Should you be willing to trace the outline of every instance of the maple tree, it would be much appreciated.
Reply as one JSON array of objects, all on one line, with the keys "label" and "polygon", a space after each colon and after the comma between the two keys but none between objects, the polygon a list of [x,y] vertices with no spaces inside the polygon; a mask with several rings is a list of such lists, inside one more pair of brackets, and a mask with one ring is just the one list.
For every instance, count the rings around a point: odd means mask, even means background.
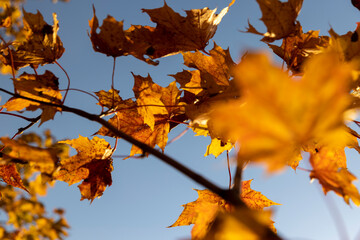
[{"label": "maple tree", "polygon": [[[267,32],[261,33],[249,22],[245,32],[262,36],[261,40],[287,65],[287,69],[277,66],[265,53],[246,53],[239,62],[233,60],[229,51],[214,43],[211,50],[206,49],[210,39],[215,35],[218,26],[236,0],[219,12],[208,8],[187,10],[184,16],[176,12],[165,2],[162,7],[142,10],[156,26],[132,25],[124,31],[124,23],[109,15],[100,23],[93,6],[93,16],[89,21],[89,39],[94,50],[114,59],[130,55],[151,65],[159,65],[157,59],[180,53],[188,70],[169,74],[174,80],[165,87],[154,82],[151,76],[133,75],[133,97],[124,100],[114,85],[114,77],[109,91],[100,89],[92,96],[98,100],[94,109],[102,109],[96,114],[69,106],[65,99],[70,91],[70,79],[65,70],[67,87],[63,94],[59,88],[59,78],[47,68],[47,64],[55,64],[62,68],[58,61],[66,51],[59,34],[59,21],[54,13],[52,25],[48,24],[39,11],[35,14],[20,9],[22,1],[1,3],[0,28],[1,33],[0,60],[2,73],[12,75],[13,90],[0,88],[1,92],[10,96],[1,107],[0,114],[22,118],[30,123],[11,137],[1,137],[0,174],[4,184],[0,186],[1,199],[0,206],[8,215],[8,223],[16,230],[0,225],[0,239],[62,239],[66,234],[67,224],[61,209],[54,210],[55,218],[47,215],[43,205],[38,200],[38,195],[45,195],[47,187],[57,181],[63,181],[70,185],[81,182],[78,186],[82,200],[86,199],[92,202],[103,194],[112,183],[113,157],[118,140],[122,139],[132,144],[132,148],[125,158],[154,156],[204,187],[198,191],[198,199],[183,205],[184,210],[170,227],[194,224],[191,233],[191,239],[281,239],[277,232],[268,207],[278,204],[250,187],[251,180],[242,179],[242,173],[248,164],[264,164],[269,174],[289,166],[296,171],[300,161],[308,161],[311,166],[309,178],[318,181],[325,193],[332,191],[344,199],[347,204],[360,205],[360,195],[353,181],[358,178],[347,168],[345,148],[352,148],[360,152],[357,140],[360,136],[348,123],[360,124],[351,114],[359,108],[360,71],[358,65],[360,59],[359,28],[340,36],[331,28],[328,36],[319,36],[319,32],[311,30],[304,33],[301,24],[297,19],[304,0],[257,0]],[[182,123],[198,135],[207,136],[212,139],[204,156],[219,155],[236,147],[236,171],[228,189],[223,189],[166,154],[169,132]],[[56,113],[69,112],[100,125],[93,136],[56,141],[47,131],[44,138],[28,131],[32,126],[56,119]],[[30,118],[27,113],[42,110],[36,118]],[[113,147],[108,141],[110,137],[116,139]],[[76,154],[70,155],[70,148],[76,149]],[[309,153],[310,158],[302,157],[304,152]],[[358,8],[358,1],[351,1]]]}]

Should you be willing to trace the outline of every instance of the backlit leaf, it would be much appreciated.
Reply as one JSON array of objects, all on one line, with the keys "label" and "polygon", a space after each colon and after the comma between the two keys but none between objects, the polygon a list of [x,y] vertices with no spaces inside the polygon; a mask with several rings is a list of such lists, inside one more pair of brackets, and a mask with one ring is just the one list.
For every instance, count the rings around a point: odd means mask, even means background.
[{"label": "backlit leaf", "polygon": [[313,168],[309,178],[319,180],[325,194],[329,191],[333,191],[337,194],[344,198],[345,202],[349,204],[350,198],[358,207],[360,204],[360,195],[356,187],[352,182],[357,179],[354,175],[347,170],[346,158],[344,148],[335,148],[333,149],[325,147],[318,147],[310,151],[310,162]]},{"label": "backlit leaf", "polygon": [[[23,73],[19,78],[13,79],[14,85],[20,95],[26,97],[44,102],[48,102],[56,104],[61,104],[62,96],[58,88],[59,83],[57,77],[51,72],[46,70],[44,74],[40,75],[31,74]],[[11,98],[2,106],[9,111],[20,111],[26,108],[27,110],[34,111],[38,109],[42,109],[41,119],[41,123],[53,119],[57,111],[61,109],[32,101],[20,98]]]},{"label": "backlit leaf", "polygon": [[[109,16],[104,20],[99,33],[96,32],[99,27],[99,23],[94,11],[94,17],[89,22],[91,30],[90,35],[94,50],[114,57],[131,55],[150,64],[155,65],[159,63],[152,60],[158,58],[178,53],[182,51],[204,50],[209,40],[213,37],[222,18],[227,12],[229,7],[224,8],[219,14],[215,14],[216,10],[211,10],[207,8],[201,9],[195,9],[186,11],[186,18],[173,11],[164,1],[164,7],[153,9],[143,9],[143,12],[147,13],[152,21],[157,24],[156,27],[133,25],[128,30],[123,30],[123,22],[116,21],[113,17]],[[145,54],[150,58],[144,58]]]},{"label": "backlit leaf", "polygon": [[12,66],[12,60],[16,70],[29,65],[30,64],[35,67],[49,63],[53,63],[63,55],[64,49],[61,41],[57,33],[59,29],[59,24],[55,12],[53,15],[53,20],[54,24],[51,26],[45,22],[42,15],[39,11],[35,14],[29,13],[23,9],[24,18],[23,19],[24,27],[23,31],[26,37],[26,41],[16,41],[13,43],[14,49],[11,54],[7,51],[3,51],[0,60],[6,65]]},{"label": "backlit leaf", "polygon": [[282,38],[287,37],[298,30],[300,26],[296,19],[300,11],[302,6],[303,0],[289,0],[286,2],[282,2],[279,0],[257,0],[260,7],[262,13],[262,17],[261,19],[267,28],[267,33],[262,33],[258,32],[249,22],[248,32],[265,36],[261,41],[271,42]]},{"label": "backlit leaf", "polygon": [[[240,99],[226,102],[213,108],[208,125],[211,135],[220,139],[225,142],[238,140],[240,147],[238,155],[239,161],[264,161],[271,170],[282,168],[286,163],[296,169],[300,156],[302,146],[314,141],[332,145],[339,144],[346,147],[348,139],[348,134],[344,125],[344,113],[350,102],[349,92],[351,80],[350,69],[346,64],[340,63],[337,55],[333,53],[315,55],[308,63],[305,69],[305,76],[301,79],[294,79],[290,77],[279,68],[272,65],[265,55],[248,55],[235,70],[235,80],[241,90]],[[318,68],[319,64],[323,67]]]},{"label": "backlit leaf", "polygon": [[78,186],[81,193],[81,200],[86,199],[93,201],[97,197],[101,197],[107,186],[112,185],[111,171],[113,170],[111,157],[112,153],[111,146],[103,139],[95,137],[91,140],[85,137],[80,136],[77,139],[61,141],[60,143],[64,143],[68,144],[77,150],[77,155],[67,159],[63,159],[60,163],[61,167],[58,171],[54,173],[54,179],[66,182],[70,185],[83,180],[83,182]]}]

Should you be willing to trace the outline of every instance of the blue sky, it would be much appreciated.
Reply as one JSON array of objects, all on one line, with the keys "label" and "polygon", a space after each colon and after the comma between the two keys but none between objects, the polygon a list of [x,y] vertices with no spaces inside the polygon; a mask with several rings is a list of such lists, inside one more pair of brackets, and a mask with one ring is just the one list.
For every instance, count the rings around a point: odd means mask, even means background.
[{"label": "blue sky", "polygon": [[[175,221],[183,209],[180,205],[193,201],[197,198],[197,193],[191,188],[204,189],[157,159],[150,157],[146,159],[114,159],[113,185],[106,190],[100,199],[95,199],[91,205],[88,201],[80,201],[80,194],[76,184],[70,187],[59,181],[43,200],[50,212],[53,207],[62,207],[66,209],[66,218],[71,226],[69,240],[93,240],[97,239],[118,240],[136,240],[143,239],[166,240],[189,239],[191,227],[165,228]],[[111,87],[112,59],[94,51],[86,31],[89,31],[88,22],[92,17],[92,3],[100,22],[109,14],[119,20],[124,20],[126,29],[132,24],[153,25],[147,15],[141,12],[141,8],[155,8],[163,6],[163,0],[101,1],[73,0],[68,3],[53,4],[49,1],[41,0],[28,0],[24,7],[26,11],[35,12],[38,8],[49,24],[52,22],[52,11],[57,13],[60,26],[59,34],[66,50],[63,56],[59,61],[71,77],[71,87],[93,92],[103,89],[107,90]],[[340,239],[328,208],[328,203],[333,201],[332,209],[338,209],[350,239],[360,239],[360,211],[356,206],[349,206],[339,197],[331,193],[325,198],[317,181],[310,184],[308,173],[300,170],[294,171],[290,169],[276,175],[267,175],[261,167],[248,167],[244,173],[244,180],[253,179],[252,188],[263,193],[272,200],[282,204],[273,208],[275,225],[280,235],[292,240]],[[236,62],[244,51],[258,49],[268,49],[258,36],[239,32],[246,29],[248,18],[258,30],[266,31],[259,18],[262,16],[255,0],[237,0],[223,19],[213,40],[223,48],[229,47],[233,58]],[[339,35],[356,29],[356,22],[360,20],[360,12],[351,5],[351,1],[329,0],[305,1],[299,18],[304,30],[320,30],[320,34],[326,35],[331,26]],[[203,156],[211,139],[203,137],[197,137],[189,130],[184,136],[167,147],[166,153],[225,188],[228,184],[228,176],[225,156],[221,155],[217,159]],[[151,66],[132,57],[122,57],[117,60],[115,76],[115,88],[120,89],[120,95],[124,98],[132,97],[133,79],[131,73],[144,76],[149,73],[155,82],[165,87],[175,79],[167,75],[179,72],[184,68],[181,54],[161,59],[158,67]],[[33,126],[32,131],[41,132],[50,128],[58,140],[77,138],[79,134],[89,137],[99,129],[99,125],[80,118],[69,113],[57,114],[54,121],[46,122],[41,127]],[[229,4],[230,0],[186,0],[180,1],[168,0],[167,5],[184,15],[183,10],[207,7],[211,9],[218,7],[219,11]],[[99,113],[100,109],[96,104],[95,100],[81,93],[70,92],[66,102],[67,105],[84,109],[92,113]],[[1,116],[0,136],[13,135],[18,128],[26,125],[24,121],[8,116]],[[356,176],[360,177],[360,165],[359,156],[353,151],[348,151],[348,167]],[[55,65],[49,65],[39,69],[39,74],[49,68],[60,80],[60,87],[65,89],[67,81],[62,71]],[[116,155],[125,155],[129,153],[130,145],[120,141]],[[1,86],[11,90],[11,81],[8,76],[0,76]],[[186,128],[181,126],[170,132],[170,140]],[[5,103],[7,96],[1,93],[1,104]],[[309,168],[304,160],[302,167]],[[211,39],[208,49],[213,48]],[[31,68],[24,71],[31,72]],[[114,140],[109,140],[112,145]]]}]

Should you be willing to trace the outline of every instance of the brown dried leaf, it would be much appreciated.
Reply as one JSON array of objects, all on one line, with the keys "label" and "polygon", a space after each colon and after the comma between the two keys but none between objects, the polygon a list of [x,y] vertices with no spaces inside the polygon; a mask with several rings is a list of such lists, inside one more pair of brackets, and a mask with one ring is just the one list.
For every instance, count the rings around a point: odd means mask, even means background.
[{"label": "brown dried leaf", "polygon": [[284,38],[281,46],[279,47],[275,45],[268,44],[270,48],[274,51],[274,53],[284,60],[287,64],[288,68],[296,74],[301,73],[303,69],[303,65],[304,61],[312,56],[321,52],[321,50],[329,46],[329,42],[330,38],[327,36],[319,36],[319,31],[310,31],[306,33],[302,33],[302,29],[297,35]]},{"label": "brown dried leaf", "polygon": [[[215,33],[218,25],[223,17],[227,12],[229,7],[224,8],[219,14],[215,14],[216,10],[210,10],[207,8],[186,11],[187,16],[183,17],[179,14],[175,12],[165,3],[163,7],[154,9],[143,9],[150,17],[153,22],[157,24],[156,27],[133,25],[127,30],[123,31],[123,22],[117,22],[113,17],[109,16],[103,21],[103,25],[100,28],[100,33],[96,33],[99,23],[94,11],[94,17],[89,22],[91,30],[90,35],[94,50],[113,57],[131,55],[150,64],[156,65],[159,63],[152,60],[158,58],[178,53],[182,51],[204,50],[209,40]],[[150,58],[144,58],[145,54]]]},{"label": "brown dried leaf", "polygon": [[248,26],[247,32],[265,36],[262,41],[268,42],[272,42],[279,39],[290,36],[291,34],[296,32],[300,28],[300,24],[296,20],[302,6],[303,0],[288,0],[288,2],[282,2],[279,0],[257,0],[260,7],[262,13],[262,17],[261,19],[267,28],[267,32],[263,34],[259,32],[249,23],[249,28]]},{"label": "brown dried leaf", "polygon": [[53,20],[54,22],[53,27],[45,22],[42,15],[39,11],[35,14],[29,13],[23,9],[23,18],[24,28],[23,30],[27,40],[20,42],[16,41],[12,44],[15,48],[11,54],[7,51],[3,51],[0,57],[0,59],[5,65],[12,66],[12,60],[16,71],[20,68],[28,66],[30,64],[35,67],[49,63],[53,63],[63,55],[64,49],[61,41],[57,33],[59,29],[59,26],[56,14],[53,14]]}]

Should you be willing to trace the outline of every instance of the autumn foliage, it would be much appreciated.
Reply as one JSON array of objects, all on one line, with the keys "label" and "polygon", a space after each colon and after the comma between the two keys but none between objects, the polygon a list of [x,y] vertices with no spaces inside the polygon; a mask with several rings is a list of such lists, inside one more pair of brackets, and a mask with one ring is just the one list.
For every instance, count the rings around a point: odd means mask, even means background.
[{"label": "autumn foliage", "polygon": [[[182,54],[186,70],[169,74],[174,79],[165,87],[158,85],[150,75],[142,76],[133,73],[133,98],[124,99],[112,81],[110,90],[99,89],[93,97],[97,98],[96,115],[69,106],[66,97],[70,90],[70,79],[66,79],[67,89],[62,93],[59,89],[59,78],[46,68],[48,64],[55,64],[62,68],[58,62],[65,50],[60,37],[59,22],[55,13],[52,24],[45,22],[42,14],[20,11],[21,2],[0,5],[2,12],[0,16],[1,37],[0,52],[1,72],[12,75],[13,89],[0,88],[1,93],[11,96],[1,107],[0,113],[22,118],[30,123],[11,137],[1,136],[0,175],[4,183],[0,188],[1,197],[0,206],[8,215],[8,222],[15,230],[0,225],[0,239],[63,239],[68,227],[61,210],[54,210],[55,217],[48,216],[36,195],[46,195],[46,187],[57,181],[78,185],[82,200],[86,199],[91,202],[103,195],[112,182],[113,160],[116,144],[112,146],[104,138],[124,139],[132,144],[130,152],[124,153],[128,162],[133,157],[155,156],[206,188],[197,191],[198,197],[195,201],[184,204],[183,212],[169,228],[193,224],[191,235],[192,240],[247,239],[280,239],[271,217],[271,205],[280,205],[250,187],[252,179],[242,179],[242,172],[248,164],[263,164],[268,174],[291,167],[295,171],[301,161],[308,161],[311,166],[309,178],[318,181],[325,193],[333,191],[348,204],[360,205],[360,194],[353,182],[357,179],[347,167],[345,149],[350,148],[360,151],[358,141],[359,135],[350,123],[360,124],[353,116],[360,105],[359,95],[360,27],[341,36],[331,29],[328,36],[320,36],[318,31],[304,32],[297,18],[304,0],[257,0],[267,32],[258,31],[250,22],[244,32],[261,36],[261,41],[283,61],[283,67],[277,65],[267,53],[245,53],[240,60],[233,60],[229,50],[213,43],[212,47],[207,47],[222,19],[236,2],[234,0],[218,13],[208,8],[187,10],[184,16],[176,12],[165,2],[162,7],[142,10],[156,26],[133,25],[125,30],[123,22],[109,15],[100,21],[93,6],[93,17],[89,21],[88,35],[94,50],[114,59],[130,55],[151,65],[159,65],[157,59],[176,54]],[[198,135],[212,138],[205,155],[217,156],[236,148],[236,171],[228,189],[222,189],[165,154],[169,133],[180,124],[185,124]],[[69,112],[100,124],[94,135],[56,141],[49,131],[42,137],[28,131],[32,126],[53,120],[58,112]],[[28,112],[39,110],[40,114],[34,118],[27,117]],[[76,150],[76,154],[69,156],[69,148]],[[353,5],[359,9],[359,1],[352,1]],[[309,157],[303,157],[306,151]]]}]

